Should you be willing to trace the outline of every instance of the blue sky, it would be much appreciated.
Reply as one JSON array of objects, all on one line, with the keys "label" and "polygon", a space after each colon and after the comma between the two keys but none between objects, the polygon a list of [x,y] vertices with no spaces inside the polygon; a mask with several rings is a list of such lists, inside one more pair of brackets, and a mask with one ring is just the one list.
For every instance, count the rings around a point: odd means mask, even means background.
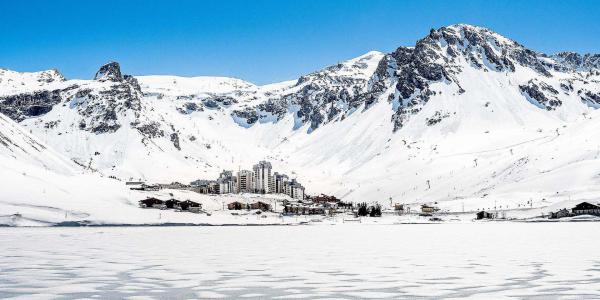
[{"label": "blue sky", "polygon": [[343,0],[335,1],[269,1],[265,0],[243,1],[59,1],[8,1],[0,1],[0,67],[21,71],[32,71],[57,68],[68,78],[91,78],[100,65],[110,60],[120,61],[124,73],[137,75],[150,74],[170,74],[186,76],[213,75],[237,77],[260,84],[292,79],[304,74],[372,50],[388,52],[400,46],[411,46],[418,39],[426,35],[430,29],[456,23],[466,23],[488,27],[535,50],[550,53],[565,50],[600,53],[600,1],[432,1]]}]

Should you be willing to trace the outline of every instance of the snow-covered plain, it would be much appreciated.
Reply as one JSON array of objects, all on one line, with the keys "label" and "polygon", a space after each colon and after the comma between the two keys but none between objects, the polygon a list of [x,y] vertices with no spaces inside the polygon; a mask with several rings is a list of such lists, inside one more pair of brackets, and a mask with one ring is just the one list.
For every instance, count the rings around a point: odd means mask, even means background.
[{"label": "snow-covered plain", "polygon": [[596,238],[600,223],[534,223],[482,223],[474,224],[368,226],[188,227],[22,228],[0,228],[0,298],[17,299],[263,299],[416,299],[600,299],[600,258],[597,254],[598,242]]}]

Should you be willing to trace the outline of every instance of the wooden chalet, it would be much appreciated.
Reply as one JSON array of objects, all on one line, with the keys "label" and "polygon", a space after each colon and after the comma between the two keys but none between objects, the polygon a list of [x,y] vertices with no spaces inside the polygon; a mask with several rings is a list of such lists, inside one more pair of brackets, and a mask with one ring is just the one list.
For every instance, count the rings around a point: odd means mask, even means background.
[{"label": "wooden chalet", "polygon": [[260,201],[253,203],[250,204],[250,208],[253,209],[257,209],[263,211],[267,211],[271,210],[271,205]]},{"label": "wooden chalet", "polygon": [[550,212],[549,218],[552,219],[556,219],[560,218],[567,217],[571,216],[571,212],[568,210],[564,208],[560,210],[555,212]]},{"label": "wooden chalet", "polygon": [[476,217],[477,220],[488,219],[492,219],[494,218],[494,214],[489,212],[483,211],[479,211],[481,212],[477,212]]},{"label": "wooden chalet", "polygon": [[186,200],[181,202],[180,203],[181,210],[189,210],[190,207],[200,207],[201,209],[201,204],[190,200]]},{"label": "wooden chalet", "polygon": [[424,205],[421,205],[421,210],[422,214],[431,214],[439,210],[437,207],[431,206],[426,204],[422,204]]},{"label": "wooden chalet", "polygon": [[244,203],[237,201],[235,201],[228,204],[227,205],[228,209],[231,210],[238,210],[247,209],[248,206]]},{"label": "wooden chalet", "polygon": [[336,203],[340,202],[340,199],[339,199],[334,196],[330,196],[323,194],[321,194],[317,196],[311,198],[312,202],[320,204],[327,203]]},{"label": "wooden chalet", "polygon": [[181,209],[181,201],[174,199],[170,199],[166,201],[164,203],[168,209]]},{"label": "wooden chalet", "polygon": [[141,200],[138,202],[140,207],[143,208],[153,208],[164,209],[167,207],[166,206],[162,200],[153,197],[149,197],[149,198],[142,200]]},{"label": "wooden chalet", "polygon": [[573,208],[572,209],[572,213],[575,215],[591,215],[600,216],[600,206],[596,205],[587,202],[583,202],[579,204],[578,204]]},{"label": "wooden chalet", "polygon": [[128,181],[124,184],[129,185],[136,185],[140,186],[144,184],[144,182],[142,181]]},{"label": "wooden chalet", "polygon": [[141,186],[142,190],[147,191],[158,191],[160,190],[160,186],[158,185],[148,185],[144,184]]},{"label": "wooden chalet", "polygon": [[287,215],[322,215],[326,214],[325,208],[321,207],[313,207],[294,205],[285,205],[284,208],[283,213]]}]

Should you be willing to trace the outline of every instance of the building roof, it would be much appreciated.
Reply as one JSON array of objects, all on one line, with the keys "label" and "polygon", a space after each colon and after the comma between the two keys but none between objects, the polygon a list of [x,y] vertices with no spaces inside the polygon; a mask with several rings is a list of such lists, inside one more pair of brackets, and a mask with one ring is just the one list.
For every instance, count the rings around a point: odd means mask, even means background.
[{"label": "building roof", "polygon": [[575,210],[583,210],[596,209],[600,209],[600,206],[596,205],[587,202],[583,202],[578,204],[572,209]]}]

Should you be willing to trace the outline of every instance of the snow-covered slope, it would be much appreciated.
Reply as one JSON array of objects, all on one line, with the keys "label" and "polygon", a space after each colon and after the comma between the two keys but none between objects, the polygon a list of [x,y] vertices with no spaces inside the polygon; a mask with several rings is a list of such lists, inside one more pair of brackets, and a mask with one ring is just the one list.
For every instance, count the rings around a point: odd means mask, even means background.
[{"label": "snow-covered slope", "polygon": [[215,177],[221,169],[248,168],[259,159],[271,160],[276,170],[294,174],[307,188],[309,193],[331,193],[350,201],[369,201],[409,203],[438,202],[441,207],[453,210],[489,208],[495,205],[512,208],[560,206],[568,201],[598,199],[598,112],[600,104],[600,56],[567,52],[551,55],[536,52],[485,28],[460,24],[433,30],[411,47],[401,47],[391,53],[372,52],[301,77],[295,81],[259,86],[238,79],[221,77],[131,76],[121,74],[118,63],[110,63],[102,67],[93,80],[66,80],[52,72],[22,73],[7,71],[0,73],[0,110],[65,157],[91,172],[124,180],[133,179],[166,182]]},{"label": "snow-covered slope", "polygon": [[108,207],[120,207],[133,208],[133,205],[125,205],[126,197],[126,190],[120,182],[100,177],[98,174],[84,173],[81,168],[26,132],[18,125],[0,113],[0,176],[2,183],[2,195],[0,199],[0,224],[19,225],[42,225],[62,222],[67,220],[87,218],[100,221],[115,215]]}]

